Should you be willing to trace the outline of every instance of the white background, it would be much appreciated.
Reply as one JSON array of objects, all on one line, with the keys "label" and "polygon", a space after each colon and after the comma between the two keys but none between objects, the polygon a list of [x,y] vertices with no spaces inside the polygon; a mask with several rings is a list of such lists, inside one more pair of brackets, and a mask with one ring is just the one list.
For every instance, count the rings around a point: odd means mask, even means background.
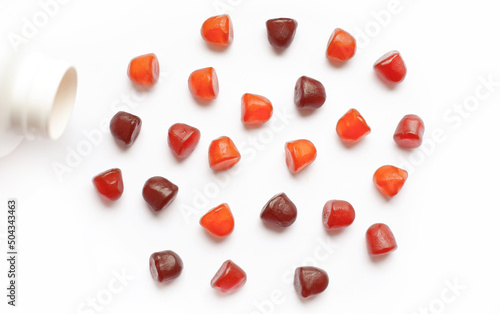
[{"label": "white background", "polygon": [[[68,0],[22,48],[42,51],[71,61],[79,70],[79,91],[75,111],[66,133],[58,142],[25,141],[16,152],[0,161],[1,229],[1,255],[5,254],[6,198],[15,196],[19,201],[19,307],[7,313],[97,313],[89,303],[97,297],[107,305],[98,304],[99,313],[295,313],[412,314],[426,309],[431,313],[499,313],[500,278],[498,181],[500,152],[498,148],[499,87],[473,107],[475,93],[482,79],[500,80],[500,56],[498,6],[492,0],[461,1],[400,0],[383,26],[372,14],[389,8],[388,0],[338,1],[315,1],[223,0],[234,22],[235,42],[224,52],[209,50],[198,33],[203,20],[218,13],[212,1],[84,1]],[[286,118],[269,121],[285,128],[273,132],[268,126],[247,131],[240,122],[240,96],[247,92],[265,95]],[[315,263],[330,274],[330,286],[323,294],[308,302],[300,302],[287,279],[296,266]],[[258,214],[269,198],[283,191],[297,204],[299,215],[295,225],[280,234],[263,226]],[[24,23],[43,11],[38,1],[1,0],[1,49],[10,49],[8,33],[20,34]],[[116,111],[124,109],[141,117],[144,125],[136,144],[126,151],[117,147],[110,134],[97,131]],[[154,90],[139,95],[125,75],[129,60],[138,55],[151,52],[158,54],[162,75]],[[353,59],[342,68],[331,67],[324,55],[328,38],[336,26],[357,35],[370,29]],[[297,77],[307,75],[324,82],[328,96],[326,104],[310,116],[301,116],[293,105],[293,88]],[[398,121],[408,113],[419,114],[426,124],[427,151],[411,152],[399,150],[391,138]],[[181,188],[176,200],[157,217],[151,213],[141,196],[143,182],[155,175],[165,176]],[[244,155],[236,171],[215,175],[208,166],[207,152],[210,141],[222,135],[230,136]],[[199,127],[203,138],[189,159],[178,163],[168,149],[166,136],[169,126],[179,121]],[[180,278],[165,286],[156,285],[149,274],[148,259],[152,252],[171,248],[183,258],[185,269]],[[203,213],[223,202],[228,202],[237,220],[234,234],[222,241],[211,240],[197,222]],[[220,82],[220,97],[208,106],[199,106],[189,93],[186,79],[194,69],[215,66]],[[375,78],[371,65],[376,59],[393,48],[400,51],[408,67],[407,79],[392,91]],[[375,263],[368,256],[364,239],[366,228],[379,221],[391,226],[400,248],[387,258]],[[320,221],[323,204],[332,198],[350,201],[358,214],[354,224],[339,234],[326,234]],[[358,108],[373,132],[354,148],[346,149],[336,137],[335,123],[350,108]],[[412,172],[402,191],[389,202],[380,196],[372,184],[372,173],[385,163],[403,167]],[[293,177],[285,167],[284,142],[301,138],[310,139],[318,148],[318,158],[308,169]],[[225,259],[232,259],[248,273],[248,283],[231,296],[219,296],[209,285],[212,277]],[[278,17],[294,17],[299,24],[294,43],[280,56],[271,49],[266,37],[265,20]],[[114,166],[123,169],[125,191],[121,199],[109,207],[101,202],[91,182],[93,176]],[[66,165],[69,152],[86,145],[86,131],[96,136],[85,157],[73,159],[68,172],[59,175],[52,169],[56,163]],[[3,256],[0,263],[1,313],[5,313],[6,262]],[[123,271],[130,277],[122,286],[114,278]],[[122,290],[107,300],[109,283]],[[447,287],[455,280],[462,287],[455,294]],[[268,303],[274,293],[282,294],[277,305]],[[447,139],[438,143],[431,139],[435,131]],[[467,102],[461,116],[452,111]],[[194,212],[183,215],[190,207]]]}]

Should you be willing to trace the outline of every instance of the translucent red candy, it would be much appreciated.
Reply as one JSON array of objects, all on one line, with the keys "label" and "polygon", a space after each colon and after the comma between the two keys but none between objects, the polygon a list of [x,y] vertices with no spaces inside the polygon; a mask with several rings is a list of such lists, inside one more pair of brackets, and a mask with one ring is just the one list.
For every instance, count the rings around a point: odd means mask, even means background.
[{"label": "translucent red candy", "polygon": [[172,153],[178,158],[183,159],[188,157],[194,150],[198,144],[201,134],[198,129],[188,125],[180,123],[176,123],[169,128],[168,133],[168,144],[171,149]]},{"label": "translucent red candy", "polygon": [[317,151],[313,143],[308,140],[301,139],[294,141],[288,142],[285,144],[286,162],[288,168],[291,173],[295,174],[301,171],[312,163],[316,159]]},{"label": "translucent red candy", "polygon": [[241,100],[242,122],[246,125],[260,125],[266,122],[272,117],[273,107],[270,101],[266,98],[262,96],[247,93],[243,95]]},{"label": "translucent red candy", "polygon": [[374,69],[379,78],[387,84],[392,85],[399,83],[404,80],[407,72],[406,66],[398,51],[392,51],[387,53],[378,59],[374,65]]},{"label": "translucent red candy", "polygon": [[326,52],[327,57],[330,61],[342,63],[350,59],[354,56],[356,49],[356,41],[354,37],[345,31],[337,27],[334,31],[329,40],[328,44],[327,53]]},{"label": "translucent red candy", "polygon": [[327,273],[323,270],[319,268],[315,267],[300,267],[295,270],[294,282],[294,286],[297,293],[300,297],[305,299],[310,298],[314,296],[323,292],[328,286],[329,282],[329,278]]},{"label": "translucent red candy", "polygon": [[121,111],[114,115],[110,122],[110,129],[111,133],[117,142],[127,147],[132,145],[134,143],[140,132],[142,123],[141,119],[138,117],[129,113]]},{"label": "translucent red candy", "polygon": [[358,142],[365,136],[369,134],[371,130],[364,119],[356,109],[350,109],[344,116],[340,118],[338,122],[336,127],[336,131],[338,135],[342,142],[348,145],[354,144]]},{"label": "translucent red candy", "polygon": [[297,81],[295,86],[294,101],[297,108],[302,109],[308,109],[308,110],[320,108],[326,101],[326,92],[324,87],[322,83],[312,78],[305,76],[301,76]]},{"label": "translucent red candy", "polygon": [[189,77],[188,82],[189,89],[192,95],[196,98],[203,100],[213,100],[218,96],[219,90],[218,78],[214,68],[210,67],[194,71]]},{"label": "translucent red candy", "polygon": [[205,229],[213,235],[219,237],[226,237],[233,232],[235,223],[234,218],[228,205],[224,203],[211,210],[207,213],[201,218],[200,223]]},{"label": "translucent red candy", "polygon": [[159,64],[156,55],[151,53],[151,54],[142,55],[132,59],[129,65],[128,70],[128,75],[131,80],[135,83],[139,85],[147,86],[151,86],[155,84],[158,80],[159,76]]},{"label": "translucent red candy", "polygon": [[158,212],[170,204],[175,198],[178,192],[178,187],[174,184],[168,180],[160,176],[156,176],[151,178],[147,180],[143,188],[143,197],[150,207],[154,212]]},{"label": "translucent red candy", "polygon": [[223,293],[228,294],[233,293],[242,287],[246,282],[247,278],[246,274],[240,267],[230,260],[226,260],[223,264],[212,279],[211,282],[211,287]]},{"label": "translucent red candy", "polygon": [[227,15],[219,15],[208,18],[203,24],[201,30],[201,34],[204,40],[211,44],[222,47],[227,47],[232,43],[233,37],[233,28],[231,18]]},{"label": "translucent red candy", "polygon": [[294,19],[286,18],[278,18],[276,19],[271,19],[266,22],[269,43],[276,49],[283,50],[289,47],[293,41],[298,23]]},{"label": "translucent red candy", "polygon": [[264,207],[261,212],[261,219],[265,222],[273,225],[279,227],[283,228],[288,227],[294,223],[297,217],[297,209],[294,203],[289,199],[285,193],[280,194],[276,195],[269,200]]},{"label": "translucent red candy", "polygon": [[113,201],[117,200],[122,196],[124,188],[122,177],[121,169],[114,168],[99,174],[93,178],[93,183],[95,187],[101,196],[108,200]]},{"label": "translucent red candy", "polygon": [[176,278],[179,277],[183,269],[183,262],[181,258],[174,252],[169,250],[165,250],[167,251],[157,252],[152,254],[149,261],[151,274],[154,280],[160,283],[165,283],[171,281]]},{"label": "translucent red candy", "polygon": [[209,163],[211,168],[216,171],[221,171],[226,170],[234,166],[241,159],[241,155],[233,142],[228,136],[223,136],[211,142],[209,149]]},{"label": "translucent red candy", "polygon": [[378,191],[386,197],[391,198],[397,194],[403,186],[405,182],[408,177],[408,173],[405,170],[389,165],[378,168],[373,177],[373,180]]},{"label": "translucent red candy", "polygon": [[339,200],[332,200],[327,202],[324,206],[323,211],[323,223],[324,227],[328,230],[333,230],[337,229],[344,228],[352,224],[355,218],[355,213],[354,209],[351,204],[345,201]]},{"label": "translucent red candy", "polygon": [[392,232],[388,226],[384,224],[379,223],[373,225],[367,230],[366,235],[366,239],[368,251],[371,256],[379,256],[387,254],[397,248],[396,240]]},{"label": "translucent red candy", "polygon": [[424,131],[424,124],[421,118],[416,115],[410,114],[412,115],[405,115],[399,123],[394,134],[394,139],[398,146],[405,149],[410,149],[419,147],[422,143]]}]

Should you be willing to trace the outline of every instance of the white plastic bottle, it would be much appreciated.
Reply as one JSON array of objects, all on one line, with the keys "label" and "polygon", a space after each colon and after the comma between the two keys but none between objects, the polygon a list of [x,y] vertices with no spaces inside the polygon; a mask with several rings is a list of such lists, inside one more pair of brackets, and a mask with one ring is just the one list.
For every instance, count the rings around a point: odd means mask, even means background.
[{"label": "white plastic bottle", "polygon": [[77,88],[77,71],[65,61],[54,59],[39,53],[19,52],[0,52],[0,157],[4,157],[13,151],[26,136],[56,140],[62,135],[70,119],[75,101]]}]

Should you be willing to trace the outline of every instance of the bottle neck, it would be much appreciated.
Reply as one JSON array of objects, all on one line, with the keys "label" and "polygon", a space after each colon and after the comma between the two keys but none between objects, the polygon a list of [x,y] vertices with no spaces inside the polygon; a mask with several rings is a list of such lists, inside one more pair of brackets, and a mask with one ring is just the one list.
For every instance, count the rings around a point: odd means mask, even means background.
[{"label": "bottle neck", "polygon": [[10,73],[4,73],[4,77],[11,77],[10,90],[3,91],[9,93],[7,105],[10,111],[10,126],[17,133],[24,136],[29,135],[47,138],[54,140],[59,138],[63,133],[70,119],[76,97],[77,77],[76,70],[63,61],[52,59],[40,54],[30,54],[18,58],[13,64]]}]

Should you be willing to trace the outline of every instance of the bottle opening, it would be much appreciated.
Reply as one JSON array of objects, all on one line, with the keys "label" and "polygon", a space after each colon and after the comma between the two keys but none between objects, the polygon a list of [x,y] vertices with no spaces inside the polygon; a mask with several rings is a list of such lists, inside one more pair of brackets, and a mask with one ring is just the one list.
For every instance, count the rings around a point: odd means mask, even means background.
[{"label": "bottle opening", "polygon": [[72,67],[67,70],[62,79],[53,102],[48,123],[48,135],[50,139],[55,140],[61,137],[70,120],[76,98],[77,88],[77,71]]}]

